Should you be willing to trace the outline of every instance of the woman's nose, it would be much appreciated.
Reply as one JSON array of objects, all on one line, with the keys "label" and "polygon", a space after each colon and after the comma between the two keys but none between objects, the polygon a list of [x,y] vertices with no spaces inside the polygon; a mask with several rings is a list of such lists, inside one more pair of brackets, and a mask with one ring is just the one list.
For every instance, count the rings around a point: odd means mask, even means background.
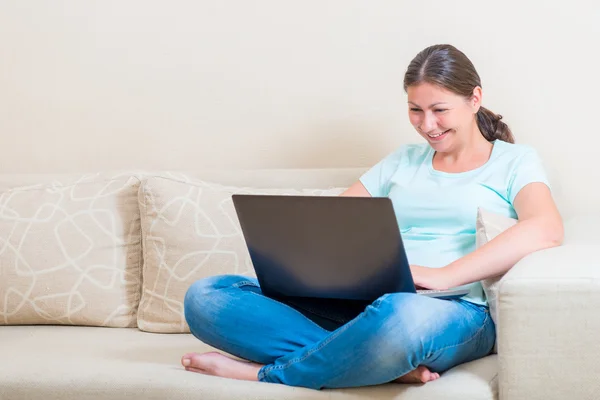
[{"label": "woman's nose", "polygon": [[427,133],[434,131],[437,125],[435,118],[435,116],[431,113],[425,113],[420,128],[422,132]]}]

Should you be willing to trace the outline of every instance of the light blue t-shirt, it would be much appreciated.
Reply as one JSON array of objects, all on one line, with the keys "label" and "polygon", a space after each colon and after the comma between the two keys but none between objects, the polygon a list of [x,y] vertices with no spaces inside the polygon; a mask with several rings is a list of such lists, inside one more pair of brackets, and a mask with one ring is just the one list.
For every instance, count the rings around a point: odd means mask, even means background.
[{"label": "light blue t-shirt", "polygon": [[[513,204],[517,193],[526,185],[533,182],[541,182],[549,185],[543,165],[535,150],[528,146],[496,140],[489,159],[482,167],[462,173],[448,173],[435,170],[432,165],[434,150],[426,143],[421,144],[403,145],[365,173],[359,180],[373,197],[389,197],[392,201],[409,262],[421,266],[437,268],[444,266],[475,250],[476,242],[476,220],[478,207],[513,218],[517,217]],[[479,304],[488,304],[480,282],[469,284],[470,292],[464,299]]]}]

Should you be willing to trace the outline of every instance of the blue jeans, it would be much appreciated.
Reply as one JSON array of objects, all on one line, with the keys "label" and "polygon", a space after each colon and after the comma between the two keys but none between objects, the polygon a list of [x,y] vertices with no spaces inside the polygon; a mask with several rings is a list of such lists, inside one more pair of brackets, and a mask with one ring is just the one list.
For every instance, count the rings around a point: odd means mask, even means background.
[{"label": "blue jeans", "polygon": [[263,364],[258,376],[259,381],[279,383],[316,389],[366,386],[387,383],[423,365],[435,372],[442,372],[462,363],[483,357],[491,353],[495,340],[495,328],[487,307],[481,306],[462,300],[441,300],[410,293],[386,294],[369,305],[357,316],[349,320],[335,315],[326,316],[332,326],[328,329],[315,322],[324,317],[308,318],[309,313],[264,296],[256,280],[245,276],[225,275],[206,278],[195,283],[189,288],[184,301],[185,317],[193,335],[207,344],[241,358]]}]

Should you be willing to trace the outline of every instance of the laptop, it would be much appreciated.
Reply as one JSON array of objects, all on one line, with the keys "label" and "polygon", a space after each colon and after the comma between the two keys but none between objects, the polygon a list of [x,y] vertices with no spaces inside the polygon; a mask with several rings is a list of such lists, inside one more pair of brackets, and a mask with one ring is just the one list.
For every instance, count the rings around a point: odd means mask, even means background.
[{"label": "laptop", "polygon": [[303,299],[303,304],[310,300],[329,300],[329,304],[355,305],[362,308],[386,293],[407,292],[445,299],[463,297],[470,290],[463,288],[455,288],[448,290],[416,290],[391,200],[385,197],[308,196],[234,194],[232,198],[245,241],[263,294],[269,297],[286,300]]}]

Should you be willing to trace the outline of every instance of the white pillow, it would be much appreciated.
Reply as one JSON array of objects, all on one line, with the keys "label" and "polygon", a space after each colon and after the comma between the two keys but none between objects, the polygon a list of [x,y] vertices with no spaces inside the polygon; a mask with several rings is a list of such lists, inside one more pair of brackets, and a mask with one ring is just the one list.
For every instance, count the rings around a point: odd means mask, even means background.
[{"label": "white pillow", "polygon": [[[479,248],[487,243],[503,232],[516,224],[517,220],[506,216],[490,212],[480,208],[478,210],[476,224],[476,248]],[[488,301],[491,317],[498,328],[497,306],[498,288],[499,282],[504,275],[501,275],[496,277],[485,279],[481,282]],[[494,352],[498,351],[494,346]]]}]

